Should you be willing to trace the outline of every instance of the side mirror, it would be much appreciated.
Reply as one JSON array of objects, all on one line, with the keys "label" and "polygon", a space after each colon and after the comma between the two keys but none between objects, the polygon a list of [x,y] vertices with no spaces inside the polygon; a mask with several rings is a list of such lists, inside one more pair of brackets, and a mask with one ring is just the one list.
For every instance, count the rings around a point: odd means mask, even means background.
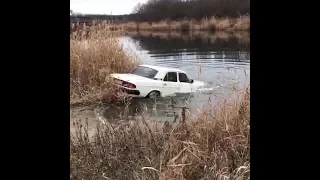
[{"label": "side mirror", "polygon": [[192,79],[189,80],[191,84],[195,81]]}]

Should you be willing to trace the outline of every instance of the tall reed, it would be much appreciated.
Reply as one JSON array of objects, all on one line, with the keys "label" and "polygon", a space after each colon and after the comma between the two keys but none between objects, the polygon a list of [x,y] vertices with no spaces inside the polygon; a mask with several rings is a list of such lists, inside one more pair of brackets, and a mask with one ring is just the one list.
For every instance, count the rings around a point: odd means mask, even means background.
[{"label": "tall reed", "polygon": [[236,179],[241,180],[250,179],[250,87],[244,89],[242,95],[237,98],[230,101],[224,101],[215,110],[211,109],[204,109],[198,116],[197,121],[191,120],[185,113],[178,121],[164,124],[148,121],[147,117],[144,113],[134,121],[126,121],[120,120],[116,123],[105,122],[105,125],[98,126],[96,133],[92,140],[88,135],[86,125],[81,124],[81,120],[74,123],[77,128],[76,134],[71,136],[70,149],[71,160],[70,163],[70,179],[139,179],[182,180],[211,179],[215,180]]},{"label": "tall reed", "polygon": [[114,97],[114,88],[112,81],[107,77],[112,73],[122,73],[129,72],[135,68],[140,62],[134,57],[128,56],[122,48],[119,39],[121,32],[111,32],[106,26],[96,26],[75,31],[71,34],[70,45],[70,104],[83,103],[92,103],[102,101],[110,102]]}]

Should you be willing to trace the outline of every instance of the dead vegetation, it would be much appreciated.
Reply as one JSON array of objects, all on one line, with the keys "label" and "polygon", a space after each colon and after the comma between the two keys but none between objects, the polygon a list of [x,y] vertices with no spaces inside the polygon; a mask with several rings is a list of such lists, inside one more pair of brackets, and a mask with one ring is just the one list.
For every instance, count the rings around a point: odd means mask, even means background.
[{"label": "dead vegetation", "polygon": [[70,104],[87,103],[101,102],[99,101],[109,102],[116,98],[113,83],[108,77],[110,74],[115,72],[120,73],[124,73],[132,71],[140,62],[134,57],[128,56],[123,50],[119,41],[119,36],[123,33],[119,32],[112,32],[105,27],[99,25],[94,27],[86,28],[81,29],[72,33],[70,41]]},{"label": "dead vegetation", "polygon": [[250,88],[245,88],[241,96],[230,101],[225,101],[215,109],[205,109],[201,112],[196,121],[191,120],[187,117],[181,119],[174,123],[167,122],[164,124],[148,121],[146,114],[142,113],[140,117],[133,121],[120,120],[115,123],[111,123],[107,122],[103,125],[98,126],[96,133],[91,140],[87,133],[86,125],[80,123],[84,121],[74,122],[77,128],[76,133],[71,135],[70,150],[70,179],[90,179],[94,180],[105,179],[117,179],[121,180],[128,179],[152,179],[169,180],[174,179],[183,180],[214,179],[218,180],[235,179],[239,180],[250,179]]}]

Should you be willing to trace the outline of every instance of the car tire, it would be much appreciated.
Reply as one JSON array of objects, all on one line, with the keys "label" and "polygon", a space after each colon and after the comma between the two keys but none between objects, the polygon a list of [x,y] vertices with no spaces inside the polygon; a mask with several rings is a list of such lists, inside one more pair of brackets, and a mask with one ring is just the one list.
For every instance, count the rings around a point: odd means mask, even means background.
[{"label": "car tire", "polygon": [[158,91],[152,91],[148,94],[148,98],[153,99],[158,98],[160,96],[160,92]]}]

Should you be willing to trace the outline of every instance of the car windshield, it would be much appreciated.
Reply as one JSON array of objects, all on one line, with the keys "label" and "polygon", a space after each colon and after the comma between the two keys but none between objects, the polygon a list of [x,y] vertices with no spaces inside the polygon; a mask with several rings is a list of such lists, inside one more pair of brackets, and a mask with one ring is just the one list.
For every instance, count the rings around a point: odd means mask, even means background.
[{"label": "car windshield", "polygon": [[133,74],[141,76],[148,78],[154,78],[155,76],[158,72],[157,70],[151,68],[140,66],[138,67],[130,73]]}]

